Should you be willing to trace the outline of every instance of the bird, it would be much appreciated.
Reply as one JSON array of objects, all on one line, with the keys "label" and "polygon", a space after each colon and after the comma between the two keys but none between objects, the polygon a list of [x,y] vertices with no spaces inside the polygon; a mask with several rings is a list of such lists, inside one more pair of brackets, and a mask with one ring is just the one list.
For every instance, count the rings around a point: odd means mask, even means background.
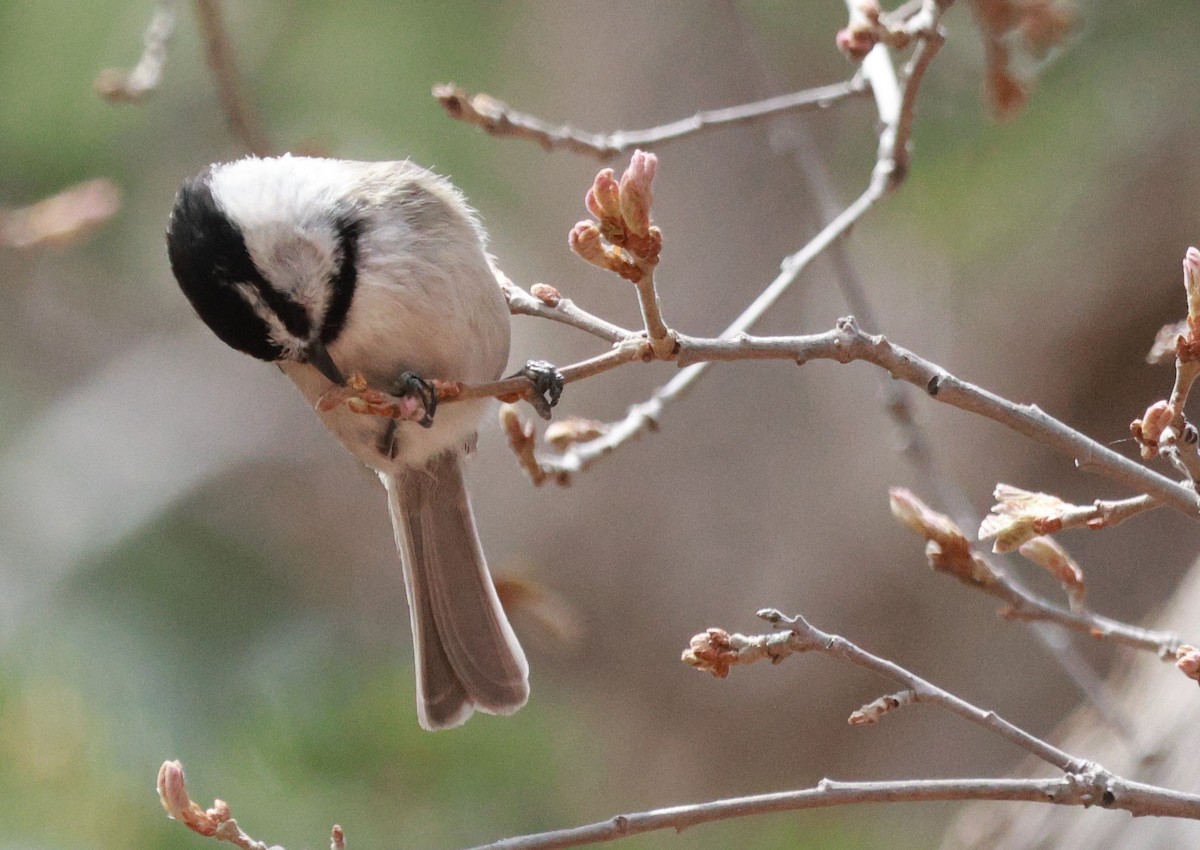
[{"label": "bird", "polygon": [[[175,198],[166,233],[168,259],[175,279],[201,320],[226,344],[257,359],[277,364],[312,406],[355,374],[379,391],[419,397],[427,414],[420,423],[367,415],[339,406],[316,406],[322,422],[352,454],[377,473],[385,489],[406,588],[414,644],[418,722],[427,730],[447,729],[462,724],[476,711],[507,716],[521,708],[529,697],[528,664],[491,581],[465,484],[462,463],[490,400],[464,400],[437,408],[433,379],[482,383],[500,378],[510,353],[509,313],[480,219],[453,183],[410,161],[371,162],[284,155],[213,164],[183,183]],[[554,402],[562,379],[549,375]]]}]

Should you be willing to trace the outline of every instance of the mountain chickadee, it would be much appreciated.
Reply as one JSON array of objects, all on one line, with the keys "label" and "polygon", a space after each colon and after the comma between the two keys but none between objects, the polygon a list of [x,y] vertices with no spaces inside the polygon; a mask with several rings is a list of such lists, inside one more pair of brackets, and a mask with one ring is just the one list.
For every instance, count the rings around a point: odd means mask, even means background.
[{"label": "mountain chickadee", "polygon": [[[362,374],[371,387],[396,394],[419,393],[431,415],[437,398],[421,375],[450,381],[483,382],[499,378],[509,352],[509,313],[487,253],[483,228],[459,191],[444,179],[408,161],[369,163],[288,156],[215,164],[185,183],[176,197],[166,236],[172,273],[200,317],[221,340],[236,349],[279,366],[312,404],[354,372]],[[358,414],[342,406],[318,412],[324,423],[350,451],[378,473],[385,487],[406,583],[416,655],[418,718],[427,730],[461,725],[475,709],[494,714],[513,713],[528,700],[528,666],[490,580],[459,463],[489,402],[476,399],[447,405],[421,423]]]}]

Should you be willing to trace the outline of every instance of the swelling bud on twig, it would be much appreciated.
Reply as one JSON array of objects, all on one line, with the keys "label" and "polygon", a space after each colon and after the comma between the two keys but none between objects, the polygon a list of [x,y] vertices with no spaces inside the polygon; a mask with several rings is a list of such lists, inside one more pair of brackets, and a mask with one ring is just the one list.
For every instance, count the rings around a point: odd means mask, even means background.
[{"label": "swelling bud on twig", "polygon": [[1186,324],[1187,332],[1176,341],[1176,355],[1181,362],[1200,360],[1200,250],[1194,247],[1189,247],[1185,255],[1183,266],[1184,282],[1188,308]]},{"label": "swelling bud on twig", "polygon": [[611,168],[605,168],[600,171],[585,196],[585,206],[602,224],[607,222],[619,223],[621,219],[621,212],[619,196],[619,185]]},{"label": "swelling bud on twig", "polygon": [[837,33],[835,41],[838,49],[849,59],[861,63],[879,41],[882,34],[880,23],[880,6],[873,0],[865,0],[850,7],[850,17],[848,25]]},{"label": "swelling bud on twig", "polygon": [[1184,644],[1177,649],[1175,655],[1177,668],[1187,677],[1200,683],[1200,649],[1194,646]]},{"label": "swelling bud on twig", "polygon": [[630,164],[622,176],[619,185],[619,199],[620,213],[626,229],[633,234],[642,237],[648,235],[650,228],[650,211],[653,200],[652,183],[657,169],[657,159],[655,155],[639,150],[632,156]]},{"label": "swelling bud on twig", "polygon": [[530,288],[530,293],[542,303],[550,307],[557,307],[561,301],[562,297],[560,292],[553,286],[543,283],[535,283]]},{"label": "swelling bud on twig", "polygon": [[212,808],[205,810],[191,800],[187,790],[183,768],[179,760],[164,762],[160,768],[157,780],[157,789],[161,803],[169,817],[182,823],[197,833],[207,836],[215,835],[222,824],[230,819],[229,807],[222,800],[215,800]]},{"label": "swelling bud on twig", "polygon": [[1159,444],[1164,432],[1169,428],[1177,415],[1177,411],[1166,400],[1161,400],[1148,407],[1142,418],[1134,420],[1130,426],[1131,434],[1140,446],[1140,452],[1143,459],[1151,459],[1158,455]]},{"label": "swelling bud on twig", "polygon": [[893,487],[889,491],[889,500],[892,513],[897,519],[927,540],[926,555],[931,567],[937,571],[949,573],[963,580],[978,584],[994,584],[995,577],[985,563],[975,555],[969,539],[956,523],[947,516],[931,509],[906,488]]}]

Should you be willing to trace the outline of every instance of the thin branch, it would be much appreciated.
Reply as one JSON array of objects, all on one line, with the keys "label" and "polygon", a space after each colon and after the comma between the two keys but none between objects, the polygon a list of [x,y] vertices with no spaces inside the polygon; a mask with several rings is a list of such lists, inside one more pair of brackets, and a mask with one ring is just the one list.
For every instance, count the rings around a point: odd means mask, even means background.
[{"label": "thin branch", "polygon": [[[1034,593],[982,555],[965,533],[950,517],[931,509],[905,488],[892,488],[889,493],[891,510],[897,519],[927,540],[926,557],[935,571],[952,576],[968,586],[993,596],[1007,604],[1001,613],[1007,618],[1028,621],[1050,622],[1100,638],[1105,638],[1139,649],[1154,651],[1163,660],[1173,657],[1180,644],[1179,638],[1170,633],[1149,631],[1095,614],[1078,603],[1082,596],[1082,576],[1076,568],[1066,570],[1069,578],[1058,577],[1076,602],[1069,611]],[[1036,539],[1047,543],[1051,539],[1037,536],[1023,517],[1007,515],[997,522],[984,521],[980,536],[996,537],[999,551],[1010,551],[1018,546],[1027,557],[1037,557],[1037,552],[1028,552],[1025,547]],[[992,528],[1001,521],[1009,524],[1003,529]]]},{"label": "thin branch", "polygon": [[264,156],[270,152],[271,147],[260,118],[242,89],[232,50],[218,0],[195,0],[195,10],[201,36],[205,46],[208,63],[215,77],[219,99],[231,132],[237,141],[254,154]]},{"label": "thin branch", "polygon": [[[826,359],[842,363],[866,361],[886,370],[893,377],[923,388],[931,398],[999,423],[1070,458],[1087,458],[1091,469],[1150,496],[1193,519],[1200,519],[1200,501],[1193,490],[1122,456],[1049,415],[1035,405],[1020,405],[952,375],[947,370],[881,337],[864,333],[851,317],[841,319],[833,330],[820,334],[784,337],[759,337],[732,335],[713,339],[678,335],[679,350],[670,358],[686,368],[646,402],[636,406],[602,438],[574,446],[560,456],[543,461],[560,472],[579,472],[639,432],[655,424],[664,404],[684,391],[700,371],[713,362],[759,359],[792,360],[802,365],[810,361]],[[567,383],[625,363],[654,357],[653,351],[643,343],[643,348],[623,344],[603,357],[603,369],[576,363]],[[515,378],[508,382],[462,387],[462,397],[475,398],[483,394],[509,394],[518,391]]]},{"label": "thin branch", "polygon": [[588,825],[511,838],[471,848],[475,850],[555,850],[607,842],[659,830],[680,831],[701,824],[744,817],[853,804],[976,800],[1049,803],[1054,805],[1090,807],[1096,805],[1128,811],[1132,814],[1200,818],[1200,797],[1112,777],[1109,788],[1099,790],[1068,775],[1057,779],[949,779],[861,782],[846,782],[824,779],[813,788],[725,799],[620,815]]},{"label": "thin branch", "polygon": [[[846,232],[879,201],[900,185],[907,172],[909,134],[912,126],[911,115],[923,74],[909,75],[901,92],[885,48],[879,44],[868,56],[863,69],[875,92],[881,117],[894,116],[894,122],[886,124],[880,138],[875,167],[867,187],[859,197],[830,221],[810,242],[782,262],[780,273],[721,335],[721,339],[731,339],[749,330],[789,289],[808,265]],[[625,443],[657,427],[660,415],[667,405],[685,395],[709,367],[706,362],[695,362],[658,390],[648,399],[630,407],[623,419],[610,425],[603,436],[595,440],[575,445],[557,457],[545,460],[547,474],[542,480],[569,481],[572,474],[585,471]],[[920,66],[922,73],[937,51],[936,47],[923,55]]]},{"label": "thin branch", "polygon": [[93,88],[100,96],[113,103],[134,103],[142,100],[160,84],[168,56],[167,45],[173,33],[176,21],[175,0],[167,0],[156,8],[143,37],[144,50],[136,65],[128,71],[112,68],[103,69],[94,80]]},{"label": "thin branch", "polygon": [[[915,413],[914,388],[879,372],[880,404],[892,421],[900,439],[900,453],[923,482],[921,490],[938,494],[938,502],[966,528],[974,524],[977,514],[961,484],[939,467],[936,453]],[[1106,685],[1071,642],[1067,641],[1061,627],[1035,622],[1027,624],[1030,632],[1118,733],[1132,740],[1131,725],[1121,716]],[[772,140],[787,149],[814,195],[823,220],[833,218],[841,207],[824,161],[817,154],[815,141],[801,117],[789,116],[776,121],[786,133],[772,132]],[[851,312],[867,327],[880,327],[869,293],[848,253],[848,238],[834,241],[826,252],[835,280]],[[884,126],[897,123],[901,105],[901,90],[885,45],[877,45],[863,60],[863,71],[870,82]],[[764,85],[770,88],[779,88],[737,4],[731,4],[754,56]],[[924,5],[924,0],[913,0],[887,14],[890,26],[904,26]],[[847,0],[848,8],[862,0]]]},{"label": "thin branch", "polygon": [[432,92],[450,117],[478,126],[491,135],[533,140],[547,150],[563,149],[604,160],[634,148],[655,146],[694,134],[711,127],[745,122],[789,111],[821,110],[867,91],[867,82],[861,74],[847,81],[787,94],[733,107],[696,112],[693,116],[653,128],[600,134],[580,131],[566,125],[554,125],[528,114],[514,110],[505,103],[486,94],[470,95],[452,84],[441,84],[434,87]]},{"label": "thin branch", "polygon": [[786,631],[744,639],[748,641],[770,644],[769,658],[776,663],[789,654],[815,651],[872,671],[914,692],[918,701],[938,706],[1000,736],[1029,753],[1068,774],[1082,774],[1092,767],[1088,762],[1065,752],[1023,730],[992,711],[986,711],[939,687],[891,661],[869,653],[843,637],[824,632],[813,626],[801,616],[789,617],[774,609],[763,609],[757,616]]},{"label": "thin branch", "polygon": [[592,334],[611,343],[623,342],[636,336],[634,331],[618,326],[580,308],[569,299],[561,296],[555,289],[544,284],[535,284],[532,292],[525,292],[500,273],[498,277],[511,314],[528,316],[552,320]]},{"label": "thin branch", "polygon": [[1061,514],[1062,530],[1084,527],[1095,530],[1113,527],[1146,511],[1161,507],[1160,503],[1151,496],[1142,495],[1120,500],[1097,500],[1090,506],[1074,506]]},{"label": "thin branch", "polygon": [[[1063,806],[1101,807],[1129,812],[1136,816],[1157,816],[1200,819],[1200,796],[1132,781],[1100,770],[1080,775],[1073,774],[1051,779],[939,779],[863,782],[845,782],[824,778],[813,788],[713,800],[708,802],[624,814],[591,824],[505,839],[476,847],[471,850],[553,850],[608,842],[654,831],[673,830],[677,832],[698,825],[737,818],[854,804],[983,800],[990,801],[1046,803]],[[343,850],[346,844],[340,826],[332,829],[331,850]],[[236,845],[247,850],[261,850],[266,843],[247,838]],[[213,834],[217,840],[229,840]]]}]

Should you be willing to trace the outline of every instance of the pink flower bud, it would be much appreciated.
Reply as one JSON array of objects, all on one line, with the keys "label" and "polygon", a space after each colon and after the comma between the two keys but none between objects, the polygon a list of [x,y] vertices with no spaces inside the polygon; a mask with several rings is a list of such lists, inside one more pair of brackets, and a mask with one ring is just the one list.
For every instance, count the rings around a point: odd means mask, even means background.
[{"label": "pink flower bud", "polygon": [[603,268],[607,268],[606,254],[599,229],[594,222],[587,220],[576,224],[570,232],[568,241],[570,249],[582,259],[589,263]]},{"label": "pink flower bud", "polygon": [[657,157],[653,154],[637,150],[632,157],[630,164],[623,174],[619,184],[619,196],[621,216],[628,231],[639,236],[646,236],[650,227],[650,212],[653,200],[652,185],[657,166]]},{"label": "pink flower bud", "polygon": [[593,184],[585,196],[585,207],[601,222],[618,222],[620,218],[619,187],[611,168],[605,168],[597,174]]},{"label": "pink flower bud", "polygon": [[1186,676],[1194,680],[1200,681],[1200,649],[1186,644],[1179,647],[1176,652],[1176,667]]},{"label": "pink flower bud", "polygon": [[184,774],[181,762],[176,761],[165,761],[160,768],[157,779],[157,789],[161,803],[169,816],[176,820],[184,820],[183,812],[191,810],[192,802],[187,793]]},{"label": "pink flower bud", "polygon": [[1188,247],[1183,263],[1184,281],[1187,298],[1189,323],[1194,326],[1200,324],[1200,250],[1194,247]]}]

